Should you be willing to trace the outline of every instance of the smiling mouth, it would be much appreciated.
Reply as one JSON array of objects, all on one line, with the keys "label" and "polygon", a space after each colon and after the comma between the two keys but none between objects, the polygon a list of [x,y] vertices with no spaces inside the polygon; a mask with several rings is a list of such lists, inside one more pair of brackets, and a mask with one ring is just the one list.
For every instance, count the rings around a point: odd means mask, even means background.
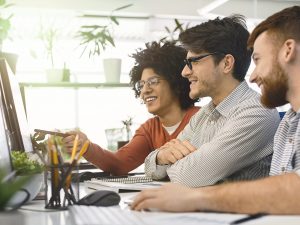
[{"label": "smiling mouth", "polygon": [[151,102],[157,99],[157,97],[150,96],[152,97],[148,97],[144,98],[144,102],[147,103]]}]

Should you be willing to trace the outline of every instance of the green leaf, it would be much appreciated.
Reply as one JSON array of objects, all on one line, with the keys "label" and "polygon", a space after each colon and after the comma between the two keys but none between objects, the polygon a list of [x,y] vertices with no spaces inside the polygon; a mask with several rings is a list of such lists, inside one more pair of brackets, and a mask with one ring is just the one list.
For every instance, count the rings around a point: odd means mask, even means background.
[{"label": "green leaf", "polygon": [[30,178],[31,177],[26,176],[10,181],[2,182],[2,181],[5,176],[5,174],[2,170],[0,173],[0,210],[3,210],[8,202],[15,193],[22,187],[27,183]]},{"label": "green leaf", "polygon": [[109,18],[117,25],[119,25],[119,22],[118,22],[116,17],[114,16],[110,16]]},{"label": "green leaf", "polygon": [[112,12],[121,10],[132,6],[134,4],[127,4],[129,5],[125,5],[120,7],[113,10]]}]

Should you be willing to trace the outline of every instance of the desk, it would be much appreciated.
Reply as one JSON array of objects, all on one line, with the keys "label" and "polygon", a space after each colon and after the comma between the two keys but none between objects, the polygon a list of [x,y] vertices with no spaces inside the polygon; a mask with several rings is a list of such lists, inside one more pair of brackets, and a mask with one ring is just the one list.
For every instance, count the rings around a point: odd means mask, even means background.
[{"label": "desk", "polygon": [[[45,211],[43,201],[39,200],[40,201],[34,201],[24,206],[20,209],[11,213],[0,213],[0,220],[2,225],[14,225],[18,224],[27,225],[72,225],[73,223],[68,210],[60,211]],[[225,221],[232,221],[242,217],[245,215],[237,214],[202,213],[175,213],[153,212],[139,212],[144,221],[148,224],[173,225],[179,225],[186,224],[184,225],[218,224],[229,224]],[[250,224],[262,225],[299,225],[300,223],[300,216],[267,216],[256,220],[250,221],[244,225],[252,225]],[[130,198],[136,194],[134,193],[121,193],[122,201],[119,206],[113,206],[116,207],[120,207],[123,209],[126,207],[123,201],[128,198]]]}]

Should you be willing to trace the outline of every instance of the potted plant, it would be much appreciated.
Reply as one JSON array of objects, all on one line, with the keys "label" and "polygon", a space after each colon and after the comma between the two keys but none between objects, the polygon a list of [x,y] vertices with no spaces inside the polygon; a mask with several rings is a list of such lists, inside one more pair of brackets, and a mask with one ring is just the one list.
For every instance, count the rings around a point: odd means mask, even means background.
[{"label": "potted plant", "polygon": [[10,67],[14,74],[16,71],[17,55],[12,53],[4,52],[3,51],[3,43],[5,40],[10,38],[9,36],[9,32],[11,28],[11,19],[13,16],[12,12],[7,14],[7,9],[11,7],[14,4],[7,4],[5,0],[0,0],[0,57],[5,58],[7,61]]},{"label": "potted plant", "polygon": [[46,69],[46,74],[48,82],[53,82],[70,81],[70,73],[69,69],[66,68],[66,64],[64,62],[64,67],[62,68],[58,68],[54,65],[56,64],[55,59],[54,52],[55,54],[55,45],[58,39],[59,35],[59,30],[53,26],[46,27],[42,25],[41,24],[39,32],[38,37],[42,42],[45,49],[46,55],[49,60],[50,63],[49,68]]},{"label": "potted plant", "polygon": [[[29,192],[30,195],[28,201],[29,201],[36,197],[36,196],[39,192],[43,183],[43,178],[44,164],[40,163],[36,155],[18,151],[12,151],[11,155],[13,167],[16,172],[16,174],[19,178],[20,179],[25,179],[21,177],[27,177],[28,181],[23,187],[25,189]],[[9,205],[14,205],[22,199],[22,193],[20,192],[13,196],[13,198],[9,201]]]},{"label": "potted plant", "polygon": [[132,130],[131,132],[132,120],[133,118],[129,116],[128,119],[122,120],[123,126],[122,130],[123,134],[123,139],[122,141],[118,141],[118,149],[123,146],[127,144],[129,142],[132,137]]},{"label": "potted plant", "polygon": [[[111,46],[115,47],[115,44],[113,34],[114,26],[118,26],[119,24],[118,18],[114,15],[115,12],[132,6],[132,4],[129,4],[112,10],[109,16],[107,16],[107,23],[103,25],[85,25],[81,26],[76,36],[76,37],[80,39],[80,46],[83,46],[83,50],[82,54],[88,50],[89,57],[95,56],[99,56],[107,47],[107,46]],[[115,83],[120,82],[121,64],[121,59],[117,58],[108,58],[103,60],[103,64],[106,82],[111,83]]]}]

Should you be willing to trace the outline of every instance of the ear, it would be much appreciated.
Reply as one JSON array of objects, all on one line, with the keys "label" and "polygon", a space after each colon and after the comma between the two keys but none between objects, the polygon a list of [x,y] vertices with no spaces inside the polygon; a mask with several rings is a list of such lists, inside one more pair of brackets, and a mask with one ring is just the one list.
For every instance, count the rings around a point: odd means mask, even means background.
[{"label": "ear", "polygon": [[296,57],[297,44],[295,40],[291,39],[289,39],[285,41],[280,51],[281,57],[284,61],[284,62],[288,63],[293,61]]},{"label": "ear", "polygon": [[233,71],[233,69],[235,61],[234,57],[230,54],[228,54],[224,57],[223,62],[223,72],[227,74],[230,73],[234,72]]}]

